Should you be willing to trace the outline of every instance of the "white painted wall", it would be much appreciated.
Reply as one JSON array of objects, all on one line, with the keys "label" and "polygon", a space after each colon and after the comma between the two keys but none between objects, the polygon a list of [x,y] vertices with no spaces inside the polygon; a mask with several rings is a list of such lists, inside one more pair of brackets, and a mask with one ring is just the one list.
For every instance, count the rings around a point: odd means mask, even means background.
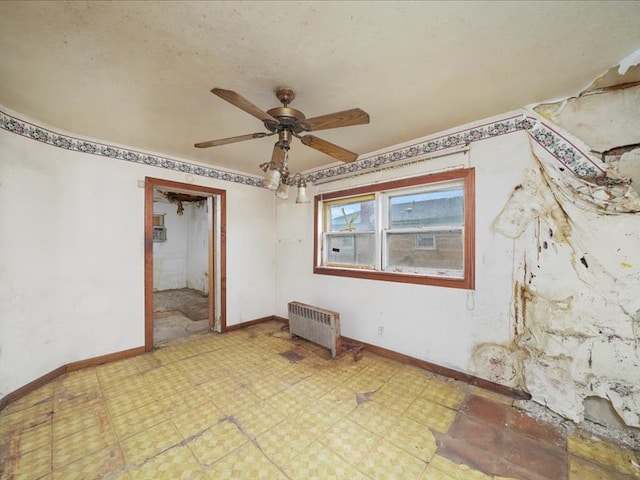
[{"label": "white painted wall", "polygon": [[161,291],[171,289],[190,288],[208,294],[208,228],[207,207],[206,203],[202,205],[196,202],[183,202],[183,215],[177,215],[177,204],[166,201],[155,201],[154,206],[154,214],[164,214],[164,219],[167,235],[166,242],[154,242],[154,291]]},{"label": "white painted wall", "polygon": [[159,201],[154,203],[154,214],[164,214],[164,219],[167,235],[166,242],[153,242],[153,259],[154,291],[185,288],[187,283],[188,229],[191,220],[186,208],[181,216],[177,215],[177,204]]},{"label": "white painted wall", "polygon": [[193,202],[186,205],[184,215],[187,220],[186,279],[186,287],[197,290],[207,294],[209,289],[208,272],[208,208],[206,202],[200,203]]},{"label": "white painted wall", "polygon": [[[313,204],[297,205],[292,200],[276,202],[276,315],[287,316],[287,301],[300,301],[341,312],[342,335],[530,392],[534,400],[579,423],[584,417],[584,399],[593,395],[609,400],[628,426],[640,427],[640,356],[638,352],[638,326],[640,319],[640,198],[624,183],[616,185],[615,172],[605,182],[577,178],[545,148],[530,140],[528,132],[522,131],[471,143],[469,156],[458,154],[316,186],[315,194],[459,167],[473,167],[476,171],[476,287],[474,291],[319,275],[313,274]],[[608,116],[601,116],[604,131],[628,120],[616,115],[619,104],[614,101]],[[590,147],[559,129],[580,150],[587,153]],[[572,162],[572,151],[557,147],[560,154],[567,152],[566,162]],[[463,128],[491,123],[489,119]]]},{"label": "white painted wall", "polygon": [[274,212],[272,191],[113,159],[63,150],[0,129],[0,398],[64,364],[141,346],[144,342],[144,190],[137,183],[149,176],[225,189],[227,194],[227,325],[273,315],[274,268],[273,264]]},{"label": "white painted wall", "polygon": [[[484,343],[509,343],[512,330],[513,242],[493,232],[492,223],[508,199],[514,186],[521,182],[523,169],[532,166],[526,132],[520,132],[471,144],[470,152],[433,159],[421,163],[320,185],[312,193],[343,189],[359,185],[434,172],[454,167],[474,167],[476,171],[476,291],[338,277],[313,274],[313,204],[295,204],[293,199],[276,203],[276,315],[287,316],[287,302],[297,300],[340,312],[343,335],[421,359],[469,373],[477,373],[471,362],[474,346]],[[383,335],[378,337],[379,326],[385,327]]]}]

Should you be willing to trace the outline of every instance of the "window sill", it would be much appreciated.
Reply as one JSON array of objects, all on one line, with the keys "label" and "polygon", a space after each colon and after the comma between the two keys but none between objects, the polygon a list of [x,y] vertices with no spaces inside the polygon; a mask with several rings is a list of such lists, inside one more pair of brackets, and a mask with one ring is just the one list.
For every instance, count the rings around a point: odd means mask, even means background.
[{"label": "window sill", "polygon": [[473,290],[475,286],[473,280],[473,275],[467,275],[467,278],[451,278],[412,274],[384,272],[371,270],[355,269],[321,266],[314,267],[314,268],[314,274],[356,278],[401,283],[436,286],[441,287]]}]

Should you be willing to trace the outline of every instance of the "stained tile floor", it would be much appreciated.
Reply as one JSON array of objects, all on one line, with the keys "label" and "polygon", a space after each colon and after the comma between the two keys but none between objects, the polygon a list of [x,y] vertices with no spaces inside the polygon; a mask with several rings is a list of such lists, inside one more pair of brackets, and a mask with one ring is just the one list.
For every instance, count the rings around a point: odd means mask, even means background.
[{"label": "stained tile floor", "polygon": [[567,431],[529,417],[509,399],[367,353],[357,363],[350,354],[332,361],[325,350],[299,339],[290,340],[279,322],[271,322],[226,334],[202,333],[145,355],[65,375],[12,404],[0,413],[0,479],[254,479],[396,479],[469,480],[492,479],[640,479],[639,454],[576,430]]}]

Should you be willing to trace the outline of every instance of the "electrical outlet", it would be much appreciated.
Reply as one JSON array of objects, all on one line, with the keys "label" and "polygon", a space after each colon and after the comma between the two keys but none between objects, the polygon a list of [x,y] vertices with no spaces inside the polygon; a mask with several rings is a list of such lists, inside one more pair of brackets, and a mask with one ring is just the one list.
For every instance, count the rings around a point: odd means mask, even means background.
[{"label": "electrical outlet", "polygon": [[384,332],[384,328],[383,326],[379,326],[378,329],[378,336],[381,337],[383,336]]}]

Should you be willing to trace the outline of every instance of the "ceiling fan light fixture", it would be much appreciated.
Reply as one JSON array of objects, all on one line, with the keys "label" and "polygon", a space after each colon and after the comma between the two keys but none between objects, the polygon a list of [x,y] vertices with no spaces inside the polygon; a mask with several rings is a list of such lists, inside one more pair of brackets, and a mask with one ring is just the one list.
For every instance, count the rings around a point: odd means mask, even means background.
[{"label": "ceiling fan light fixture", "polygon": [[289,185],[283,181],[282,181],[278,187],[275,194],[278,198],[285,200],[288,198],[289,192]]},{"label": "ceiling fan light fixture", "polygon": [[271,168],[266,174],[263,180],[263,186],[273,191],[277,190],[280,183],[280,179],[281,175],[279,170]]},{"label": "ceiling fan light fixture", "polygon": [[307,191],[306,189],[307,185],[306,182],[302,176],[299,176],[298,181],[298,188],[296,200],[296,203],[309,203],[309,199],[307,195]]}]

